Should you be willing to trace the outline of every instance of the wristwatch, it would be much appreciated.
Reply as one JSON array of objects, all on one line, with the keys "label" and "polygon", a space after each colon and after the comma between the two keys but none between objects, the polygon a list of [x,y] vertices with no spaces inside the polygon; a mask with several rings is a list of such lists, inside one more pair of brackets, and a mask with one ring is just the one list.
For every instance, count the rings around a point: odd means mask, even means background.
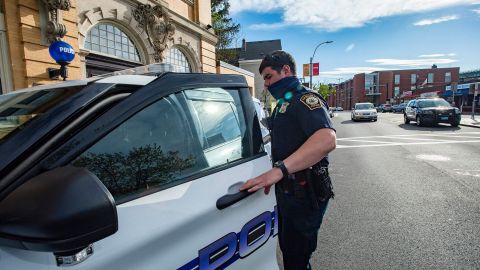
[{"label": "wristwatch", "polygon": [[285,179],[287,179],[289,174],[289,173],[286,167],[283,162],[283,161],[280,160],[280,161],[275,162],[273,166],[274,167],[279,168],[282,172],[284,180]]}]

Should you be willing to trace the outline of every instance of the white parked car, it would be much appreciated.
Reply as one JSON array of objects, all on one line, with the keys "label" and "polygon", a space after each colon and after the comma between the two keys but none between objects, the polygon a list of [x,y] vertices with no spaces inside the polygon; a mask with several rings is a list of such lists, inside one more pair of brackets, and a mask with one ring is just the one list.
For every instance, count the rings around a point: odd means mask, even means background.
[{"label": "white parked car", "polygon": [[160,73],[152,72],[145,75],[119,75],[36,87],[0,96],[0,154],[0,163],[0,269],[16,270],[99,269],[105,270],[212,269],[278,269],[276,258],[276,238],[278,227],[274,194],[238,192],[239,187],[247,180],[271,168],[270,158],[264,149],[260,127],[245,78],[235,75]]},{"label": "white parked car", "polygon": [[371,103],[356,103],[352,109],[351,116],[351,120],[354,121],[362,120],[377,121],[377,112],[375,106]]}]

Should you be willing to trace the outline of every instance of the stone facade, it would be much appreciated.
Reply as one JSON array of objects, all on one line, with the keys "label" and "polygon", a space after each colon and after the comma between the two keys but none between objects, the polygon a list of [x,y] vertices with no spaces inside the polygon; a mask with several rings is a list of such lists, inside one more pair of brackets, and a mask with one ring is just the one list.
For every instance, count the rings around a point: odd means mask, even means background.
[{"label": "stone facade", "polygon": [[[64,0],[60,1],[46,0],[2,0],[0,4],[4,13],[10,15],[5,17],[5,33],[9,47],[3,49],[10,58],[4,61],[11,74],[11,89],[1,89],[6,92],[36,85],[58,82],[49,78],[47,68],[59,68],[49,54],[48,47],[52,39],[56,37],[69,43],[77,53],[72,63],[68,66],[69,80],[87,78],[87,63],[92,55],[98,55],[105,59],[117,61],[111,68],[122,66],[118,64],[144,65],[159,62],[165,62],[170,50],[174,48],[180,51],[192,72],[202,72],[217,73],[215,58],[215,46],[217,39],[212,29],[207,29],[211,23],[210,0],[111,0],[107,1],[89,0]],[[139,61],[131,61],[131,59],[121,59],[114,55],[87,48],[85,43],[90,31],[100,24],[111,25],[125,34],[134,46],[139,56]],[[155,20],[142,21],[142,15],[153,15]],[[52,3],[61,5],[52,9]]]}]

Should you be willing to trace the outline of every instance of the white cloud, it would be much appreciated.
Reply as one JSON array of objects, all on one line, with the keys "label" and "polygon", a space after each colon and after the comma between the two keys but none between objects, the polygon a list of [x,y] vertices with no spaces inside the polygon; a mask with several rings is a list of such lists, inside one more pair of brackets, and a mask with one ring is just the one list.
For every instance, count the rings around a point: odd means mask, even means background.
[{"label": "white cloud", "polygon": [[356,45],[352,43],[352,44],[349,45],[345,50],[346,52],[350,52],[355,46]]},{"label": "white cloud", "polygon": [[446,55],[444,54],[430,54],[426,55],[421,55],[417,57],[424,58],[430,58],[439,57],[443,57]]},{"label": "white cloud", "polygon": [[477,3],[479,0],[388,0],[390,1],[379,0],[280,0],[274,1],[270,0],[230,0],[232,14],[244,11],[252,11],[261,13],[278,12],[282,14],[283,21],[274,24],[283,23],[287,26],[297,25],[330,31],[335,31],[344,28],[360,27],[379,19],[391,16],[425,12],[460,5]]},{"label": "white cloud", "polygon": [[395,66],[403,68],[409,67],[414,68],[419,67],[430,66],[434,64],[449,64],[453,63],[458,62],[458,60],[445,58],[429,58],[427,59],[375,59],[367,60],[367,62],[377,64],[375,65],[391,66]]},{"label": "white cloud", "polygon": [[429,19],[421,20],[417,22],[416,22],[412,25],[418,26],[422,26],[436,24],[448,21],[456,20],[459,19],[459,16],[455,15],[448,15],[450,16],[445,16],[435,19]]},{"label": "white cloud", "polygon": [[454,52],[449,54],[442,54],[420,55],[423,58],[415,59],[370,59],[365,62],[372,63],[377,66],[371,67],[349,67],[335,68],[334,70],[328,71],[320,72],[320,76],[330,78],[335,78],[350,77],[356,74],[361,73],[369,73],[377,71],[387,70],[404,69],[410,69],[426,67],[430,67],[434,64],[449,64],[454,63],[459,61],[455,59],[445,58],[437,58],[443,56],[455,56]]},{"label": "white cloud", "polygon": [[424,58],[430,58],[447,57],[453,57],[457,55],[454,53],[450,53],[448,54],[432,54],[420,55],[417,57]]},{"label": "white cloud", "polygon": [[473,9],[475,10],[471,10],[474,12],[480,15],[480,9]]}]

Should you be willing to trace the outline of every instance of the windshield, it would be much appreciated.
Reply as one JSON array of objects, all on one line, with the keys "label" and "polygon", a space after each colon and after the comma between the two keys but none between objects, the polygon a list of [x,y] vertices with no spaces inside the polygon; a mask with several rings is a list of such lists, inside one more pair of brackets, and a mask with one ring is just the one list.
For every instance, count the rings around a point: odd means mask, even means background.
[{"label": "windshield", "polygon": [[32,91],[0,95],[0,142],[7,138],[11,134],[18,129],[53,107],[62,101],[81,90],[85,86],[84,85],[71,87]]},{"label": "windshield", "polygon": [[419,108],[436,107],[450,107],[450,104],[446,101],[442,99],[434,99],[430,100],[422,100],[418,102],[418,106]]},{"label": "windshield", "polygon": [[356,110],[363,110],[374,109],[374,108],[373,104],[356,104],[355,107]]}]

